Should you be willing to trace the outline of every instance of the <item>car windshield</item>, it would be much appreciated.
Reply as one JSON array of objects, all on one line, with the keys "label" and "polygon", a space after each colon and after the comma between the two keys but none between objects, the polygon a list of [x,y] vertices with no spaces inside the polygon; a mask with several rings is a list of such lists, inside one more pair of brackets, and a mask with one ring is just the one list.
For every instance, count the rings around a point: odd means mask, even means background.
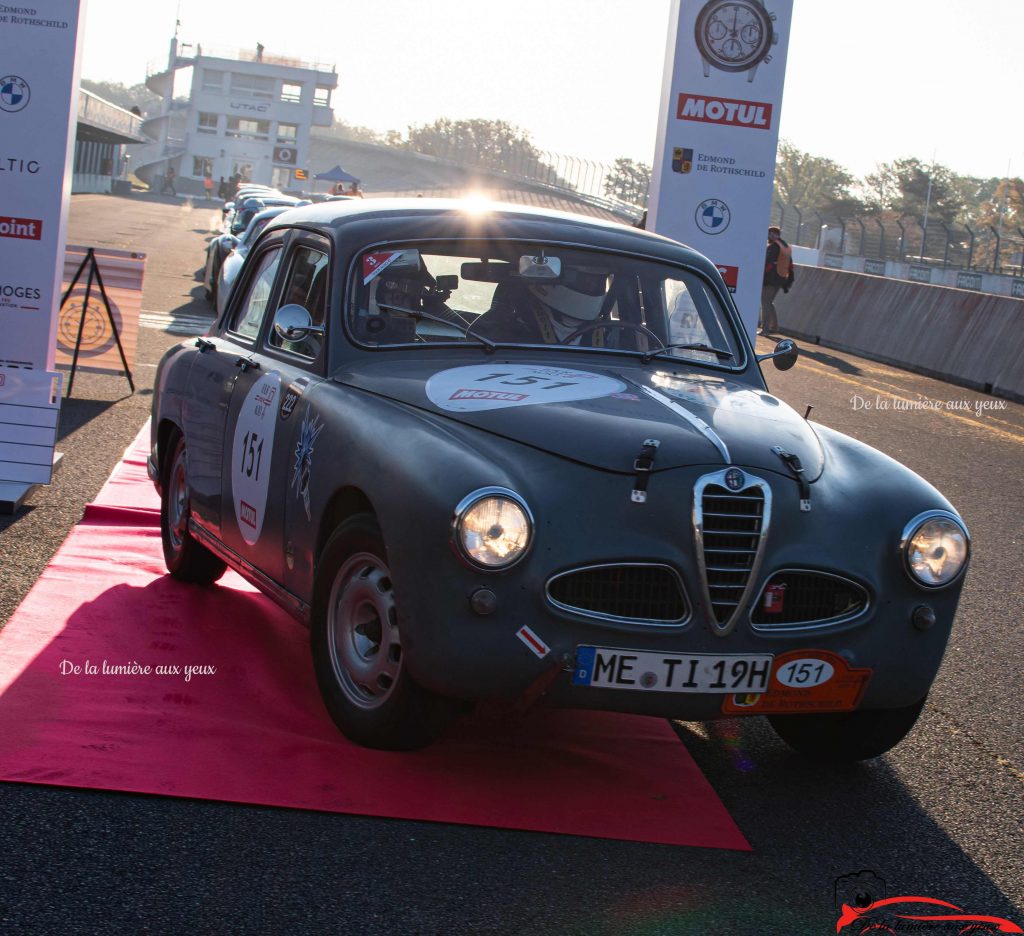
[{"label": "car windshield", "polygon": [[347,313],[350,332],[359,344],[376,348],[398,345],[421,347],[441,343],[516,345],[558,345],[570,349],[600,349],[734,367],[742,357],[733,321],[710,284],[694,271],[625,254],[590,251],[545,244],[505,241],[452,243],[376,248],[361,255],[357,268],[358,281]]}]

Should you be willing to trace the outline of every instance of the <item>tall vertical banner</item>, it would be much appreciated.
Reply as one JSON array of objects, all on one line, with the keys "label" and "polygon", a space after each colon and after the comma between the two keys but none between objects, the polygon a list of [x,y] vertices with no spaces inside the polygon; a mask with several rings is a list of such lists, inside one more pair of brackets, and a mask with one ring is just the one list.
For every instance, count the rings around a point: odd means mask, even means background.
[{"label": "tall vertical banner", "polygon": [[0,179],[0,367],[53,370],[57,314],[62,276],[77,116],[79,54],[83,17],[81,0],[32,0],[29,4],[0,3],[0,138],[3,142]]},{"label": "tall vertical banner", "polygon": [[682,242],[704,253],[718,266],[751,335],[756,330],[770,216],[781,109],[793,0],[672,0],[657,143],[649,202],[648,229]]}]

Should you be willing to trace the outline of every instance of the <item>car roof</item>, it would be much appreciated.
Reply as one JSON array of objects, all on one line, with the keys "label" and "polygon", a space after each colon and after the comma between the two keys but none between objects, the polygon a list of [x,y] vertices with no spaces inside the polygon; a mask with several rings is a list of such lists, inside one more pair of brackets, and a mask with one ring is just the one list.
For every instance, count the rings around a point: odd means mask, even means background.
[{"label": "car roof", "polygon": [[695,266],[709,272],[716,267],[703,255],[675,241],[622,223],[566,212],[529,206],[469,199],[381,198],[326,202],[299,207],[282,214],[268,224],[267,231],[287,226],[300,227],[317,232],[333,240],[340,249],[361,249],[371,244],[426,239],[520,239],[607,249],[645,255]]}]

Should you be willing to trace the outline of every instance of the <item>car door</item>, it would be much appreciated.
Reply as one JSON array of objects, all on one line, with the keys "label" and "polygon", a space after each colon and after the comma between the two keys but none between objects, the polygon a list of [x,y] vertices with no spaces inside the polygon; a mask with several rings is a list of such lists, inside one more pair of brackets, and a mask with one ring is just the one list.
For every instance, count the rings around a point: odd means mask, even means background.
[{"label": "car door", "polygon": [[272,307],[267,308],[251,366],[235,380],[228,417],[223,497],[225,520],[222,526],[224,541],[232,550],[272,580],[283,585],[292,552],[286,533],[286,518],[296,498],[308,508],[308,474],[302,470],[314,441],[302,442],[303,435],[316,435],[306,415],[298,413],[300,402],[313,384],[322,378],[325,353],[323,333],[309,332],[299,339],[288,340],[274,329],[274,311],[287,305],[300,305],[309,312],[311,324],[320,329],[326,315],[329,250],[326,240],[309,233],[295,232],[281,264],[280,287],[274,294]]},{"label": "car door", "polygon": [[210,335],[196,340],[198,350],[190,370],[187,395],[183,405],[183,426],[189,453],[189,474],[192,515],[197,522],[216,536],[223,538],[223,521],[225,510],[222,506],[223,476],[226,467],[225,438],[231,401],[237,379],[253,369],[253,355],[265,312],[272,295],[283,248],[283,235],[266,240],[243,273],[243,281],[222,322]]}]

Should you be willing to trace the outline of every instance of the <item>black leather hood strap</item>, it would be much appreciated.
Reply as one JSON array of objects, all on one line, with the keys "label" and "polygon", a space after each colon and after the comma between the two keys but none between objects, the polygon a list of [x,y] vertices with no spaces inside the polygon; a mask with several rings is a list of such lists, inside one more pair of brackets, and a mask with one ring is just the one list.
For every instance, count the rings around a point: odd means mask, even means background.
[{"label": "black leather hood strap", "polygon": [[805,471],[798,456],[786,451],[779,446],[772,446],[772,452],[778,456],[790,470],[799,486],[800,492],[800,510],[806,512],[811,510],[810,485],[806,478]]},{"label": "black leather hood strap", "polygon": [[634,487],[631,494],[631,500],[636,503],[645,503],[647,498],[647,487],[650,474],[653,469],[654,460],[657,450],[660,445],[660,440],[646,439],[639,454],[634,461],[634,470],[635,474]]}]

